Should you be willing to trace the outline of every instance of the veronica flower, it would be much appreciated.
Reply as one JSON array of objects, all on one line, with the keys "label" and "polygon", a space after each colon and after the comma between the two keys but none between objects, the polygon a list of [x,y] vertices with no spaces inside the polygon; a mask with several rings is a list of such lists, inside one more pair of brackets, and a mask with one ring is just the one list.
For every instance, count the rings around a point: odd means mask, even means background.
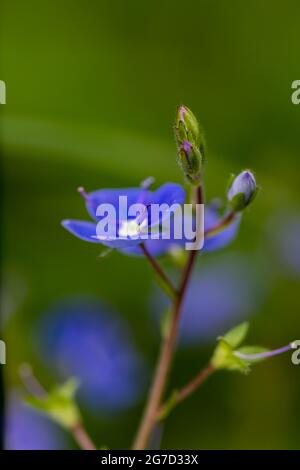
[{"label": "veronica flower", "polygon": [[[171,216],[168,208],[175,204],[183,204],[185,197],[185,192],[180,185],[172,183],[166,183],[155,191],[149,191],[148,186],[139,188],[111,189],[104,189],[89,193],[87,194],[81,187],[79,190],[85,199],[87,209],[94,222],[86,222],[75,220],[63,220],[62,225],[74,235],[86,241],[92,242],[101,243],[111,248],[121,249],[140,244],[144,241],[144,236],[151,228],[156,227],[165,218]],[[147,213],[130,216],[126,213],[122,214],[119,213],[119,206],[120,198],[127,198],[127,206],[139,205],[145,207]],[[159,219],[151,220],[150,214],[147,209],[152,204],[165,205],[165,209],[162,213]],[[105,217],[108,223],[108,231],[100,236],[97,233],[97,224]],[[103,209],[108,208],[108,203],[115,212],[111,218],[107,218],[107,215],[99,212],[98,208],[103,204]],[[115,214],[116,220],[113,219]]]},{"label": "veronica flower", "polygon": [[[236,254],[226,254],[213,260],[206,258],[202,260],[201,269],[194,272],[183,303],[179,334],[180,345],[194,345],[211,341],[239,322],[246,318],[255,311],[262,298],[262,294],[255,273],[255,268],[247,257]],[[153,308],[154,312],[165,312],[169,304],[167,298],[160,292],[156,291]]]},{"label": "veronica flower", "polygon": [[64,435],[59,426],[52,422],[47,417],[40,414],[36,411],[23,403],[22,399],[17,392],[11,392],[8,397],[8,402],[6,412],[5,448],[8,450],[58,450],[66,447]]},{"label": "veronica flower", "polygon": [[[61,223],[67,230],[77,237],[85,241],[102,244],[111,248],[115,248],[128,255],[144,255],[139,245],[143,242],[151,256],[161,256],[175,247],[183,247],[187,241],[184,237],[177,240],[174,236],[174,226],[170,223],[171,231],[169,239],[158,238],[160,239],[143,238],[144,233],[140,228],[147,219],[146,227],[150,229],[158,225],[165,219],[172,216],[167,208],[163,211],[159,220],[153,220],[148,213],[141,217],[121,218],[116,221],[115,233],[109,232],[101,237],[97,236],[97,224],[103,216],[97,216],[97,208],[102,204],[110,204],[115,210],[118,216],[119,197],[126,196],[128,207],[134,204],[142,204],[147,207],[153,204],[165,204],[169,207],[175,204],[183,204],[185,199],[185,192],[179,184],[167,183],[155,191],[150,191],[147,184],[143,187],[139,188],[111,189],[105,189],[87,193],[82,188],[78,189],[84,198],[89,215],[93,218],[93,222],[74,220],[65,220]],[[204,245],[204,251],[210,251],[224,247],[232,241],[236,235],[239,223],[239,214],[232,223],[223,230],[206,238]],[[205,206],[205,230],[210,229],[222,219],[214,206]]]},{"label": "veronica flower", "polygon": [[80,383],[78,398],[83,402],[85,406],[96,412],[105,413],[116,412],[134,405],[143,391],[145,375],[143,362],[133,343],[124,321],[102,304],[90,299],[71,299],[60,303],[52,308],[42,319],[38,325],[36,335],[40,339],[39,352],[46,365],[62,379],[72,376],[76,377]]}]

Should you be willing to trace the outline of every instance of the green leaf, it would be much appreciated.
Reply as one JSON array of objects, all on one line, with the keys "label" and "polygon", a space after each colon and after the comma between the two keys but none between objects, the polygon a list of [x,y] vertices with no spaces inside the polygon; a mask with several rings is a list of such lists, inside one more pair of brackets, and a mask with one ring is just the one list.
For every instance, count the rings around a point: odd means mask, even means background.
[{"label": "green leaf", "polygon": [[74,396],[78,387],[78,383],[75,379],[70,379],[60,386],[56,386],[53,390],[41,397],[30,396],[25,399],[26,403],[37,410],[43,413],[66,429],[72,429],[80,420],[80,413],[74,400]]},{"label": "green leaf", "polygon": [[241,359],[235,355],[231,345],[227,343],[224,339],[220,339],[218,344],[214,352],[211,362],[215,369],[225,369],[233,371],[235,370],[239,371],[243,373],[248,373],[249,369],[249,365],[248,361]]},{"label": "green leaf", "polygon": [[233,197],[229,203],[230,206],[234,212],[238,212],[243,210],[247,205],[244,193],[240,192]]},{"label": "green leaf", "polygon": [[224,337],[220,337],[230,345],[232,349],[236,349],[243,341],[245,339],[248,332],[249,327],[249,323],[247,322],[243,322],[226,333]]}]

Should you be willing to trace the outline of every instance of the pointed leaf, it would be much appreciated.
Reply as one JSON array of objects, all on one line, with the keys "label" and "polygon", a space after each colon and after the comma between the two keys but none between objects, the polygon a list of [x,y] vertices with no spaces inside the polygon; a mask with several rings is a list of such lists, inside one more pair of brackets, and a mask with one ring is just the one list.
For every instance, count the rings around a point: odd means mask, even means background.
[{"label": "pointed leaf", "polygon": [[236,348],[242,343],[246,336],[248,332],[249,327],[249,323],[247,322],[243,322],[226,333],[222,338],[224,340],[234,349]]},{"label": "pointed leaf", "polygon": [[25,399],[26,403],[37,410],[42,412],[65,428],[69,429],[75,426],[80,420],[80,414],[77,406],[74,400],[75,393],[78,387],[78,383],[74,379],[70,379],[62,385],[54,387],[51,392],[40,397],[30,396]]}]

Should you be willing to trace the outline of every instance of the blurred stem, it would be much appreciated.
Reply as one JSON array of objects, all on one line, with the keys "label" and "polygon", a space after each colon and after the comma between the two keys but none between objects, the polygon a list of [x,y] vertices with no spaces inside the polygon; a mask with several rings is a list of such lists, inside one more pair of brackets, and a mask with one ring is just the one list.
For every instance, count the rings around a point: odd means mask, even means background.
[{"label": "blurred stem", "polygon": [[[167,383],[168,376],[170,371],[173,359],[181,310],[182,305],[187,286],[191,276],[198,252],[198,250],[193,250],[189,255],[182,273],[177,294],[173,302],[171,321],[169,331],[163,340],[161,350],[145,410],[137,434],[133,447],[136,450],[144,450],[147,446],[151,435],[157,420],[157,414]],[[195,199],[197,204],[202,204],[203,198],[202,187],[195,188]]]},{"label": "blurred stem", "polygon": [[168,277],[164,272],[156,260],[151,255],[144,244],[140,244],[141,248],[146,258],[147,259],[154,270],[163,283],[167,288],[167,292],[172,296],[176,295],[176,291],[172,283]]},{"label": "blurred stem", "polygon": [[79,422],[72,428],[70,430],[73,436],[73,437],[78,444],[81,449],[84,450],[97,450],[96,447],[89,436],[84,428],[83,424]]},{"label": "blurred stem", "polygon": [[[19,369],[19,374],[22,381],[25,387],[30,394],[39,397],[47,396],[47,392],[37,379],[34,374],[32,368],[29,364],[22,364]],[[74,439],[82,450],[98,450],[94,444],[84,428],[83,424],[79,421],[76,425],[69,429]]]},{"label": "blurred stem", "polygon": [[177,391],[173,394],[171,394],[170,398],[166,400],[166,402],[162,405],[158,411],[157,420],[164,420],[173,409],[175,407],[196,391],[207,379],[216,370],[210,362],[206,367],[199,372],[187,385]]}]

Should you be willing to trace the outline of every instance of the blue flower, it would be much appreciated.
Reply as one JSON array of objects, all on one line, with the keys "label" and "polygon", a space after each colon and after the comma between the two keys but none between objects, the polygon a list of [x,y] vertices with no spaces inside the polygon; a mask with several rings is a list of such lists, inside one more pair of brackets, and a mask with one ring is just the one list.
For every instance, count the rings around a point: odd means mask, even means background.
[{"label": "blue flower", "polygon": [[17,392],[10,392],[8,399],[8,403],[6,413],[6,424],[5,447],[8,450],[61,450],[66,447],[65,437],[59,426],[54,423],[33,409],[25,405]]},{"label": "blue flower", "polygon": [[[209,342],[225,332],[233,326],[255,312],[263,297],[262,282],[258,281],[255,265],[245,256],[236,253],[223,255],[215,259],[202,258],[201,270],[196,270],[193,275],[186,294],[183,304],[179,333],[180,346],[189,346]],[[155,291],[153,306],[153,315],[157,315],[158,310],[162,315],[168,305],[168,300],[160,291]]]},{"label": "blue flower", "polygon": [[79,400],[92,411],[104,414],[121,411],[135,404],[140,397],[144,387],[145,373],[144,363],[133,344],[132,339],[123,321],[113,312],[102,304],[91,299],[74,298],[61,302],[52,308],[42,319],[38,325],[36,335],[39,339],[39,352],[45,362],[62,380],[73,376],[79,379],[80,385],[78,396]]},{"label": "blue flower", "polygon": [[[87,210],[95,222],[90,222],[74,220],[65,220],[61,223],[66,229],[79,238],[90,242],[101,243],[111,248],[121,249],[140,244],[144,241],[142,237],[143,232],[138,229],[146,219],[148,230],[158,225],[162,220],[170,215],[167,207],[161,215],[159,220],[151,220],[149,212],[131,217],[126,214],[119,214],[119,197],[127,197],[127,204],[128,208],[135,204],[141,204],[146,208],[152,204],[164,204],[170,207],[174,204],[183,204],[185,197],[185,192],[180,185],[173,183],[166,183],[155,191],[151,191],[147,188],[105,189],[86,194],[81,188],[80,191],[85,198]],[[114,224],[114,217],[107,218],[107,214],[97,215],[97,207],[108,204],[115,209],[116,221]],[[109,221],[109,231],[100,237],[97,233],[97,223],[105,218]]]},{"label": "blue flower", "polygon": [[[80,191],[85,199],[87,209],[90,215],[94,220],[93,222],[74,220],[65,220],[61,223],[67,230],[77,237],[83,240],[94,243],[101,243],[109,247],[117,249],[127,255],[144,255],[139,245],[144,242],[149,253],[153,256],[159,256],[166,253],[175,247],[183,247],[187,241],[184,237],[181,239],[175,239],[172,232],[173,226],[171,222],[171,235],[170,239],[150,239],[142,240],[138,233],[135,237],[122,236],[122,228],[125,222],[124,219],[118,220],[115,234],[108,233],[106,237],[97,238],[97,234],[96,225],[101,217],[97,216],[97,207],[101,204],[111,204],[118,214],[119,196],[127,196],[127,201],[128,207],[133,204],[141,203],[148,207],[151,204],[166,204],[170,207],[174,204],[184,204],[185,194],[183,189],[180,185],[172,183],[166,183],[154,192],[146,188],[105,189],[86,194],[82,188]],[[233,222],[222,231],[206,237],[204,247],[204,251],[212,251],[223,247],[230,243],[235,237],[239,224],[239,216],[236,216]],[[214,206],[205,206],[205,230],[211,229],[215,225],[222,219],[217,210]],[[157,225],[158,220],[149,220],[149,214],[147,214],[148,218],[148,228]],[[171,215],[167,210],[162,215],[159,221]],[[135,225],[136,219],[128,218],[126,222],[127,227],[132,221]]]},{"label": "blue flower", "polygon": [[274,217],[270,224],[270,238],[272,238],[275,243],[274,248],[279,259],[280,265],[278,268],[282,272],[283,268],[286,270],[288,275],[291,275],[300,278],[300,213],[290,211],[288,212],[283,212]]}]

